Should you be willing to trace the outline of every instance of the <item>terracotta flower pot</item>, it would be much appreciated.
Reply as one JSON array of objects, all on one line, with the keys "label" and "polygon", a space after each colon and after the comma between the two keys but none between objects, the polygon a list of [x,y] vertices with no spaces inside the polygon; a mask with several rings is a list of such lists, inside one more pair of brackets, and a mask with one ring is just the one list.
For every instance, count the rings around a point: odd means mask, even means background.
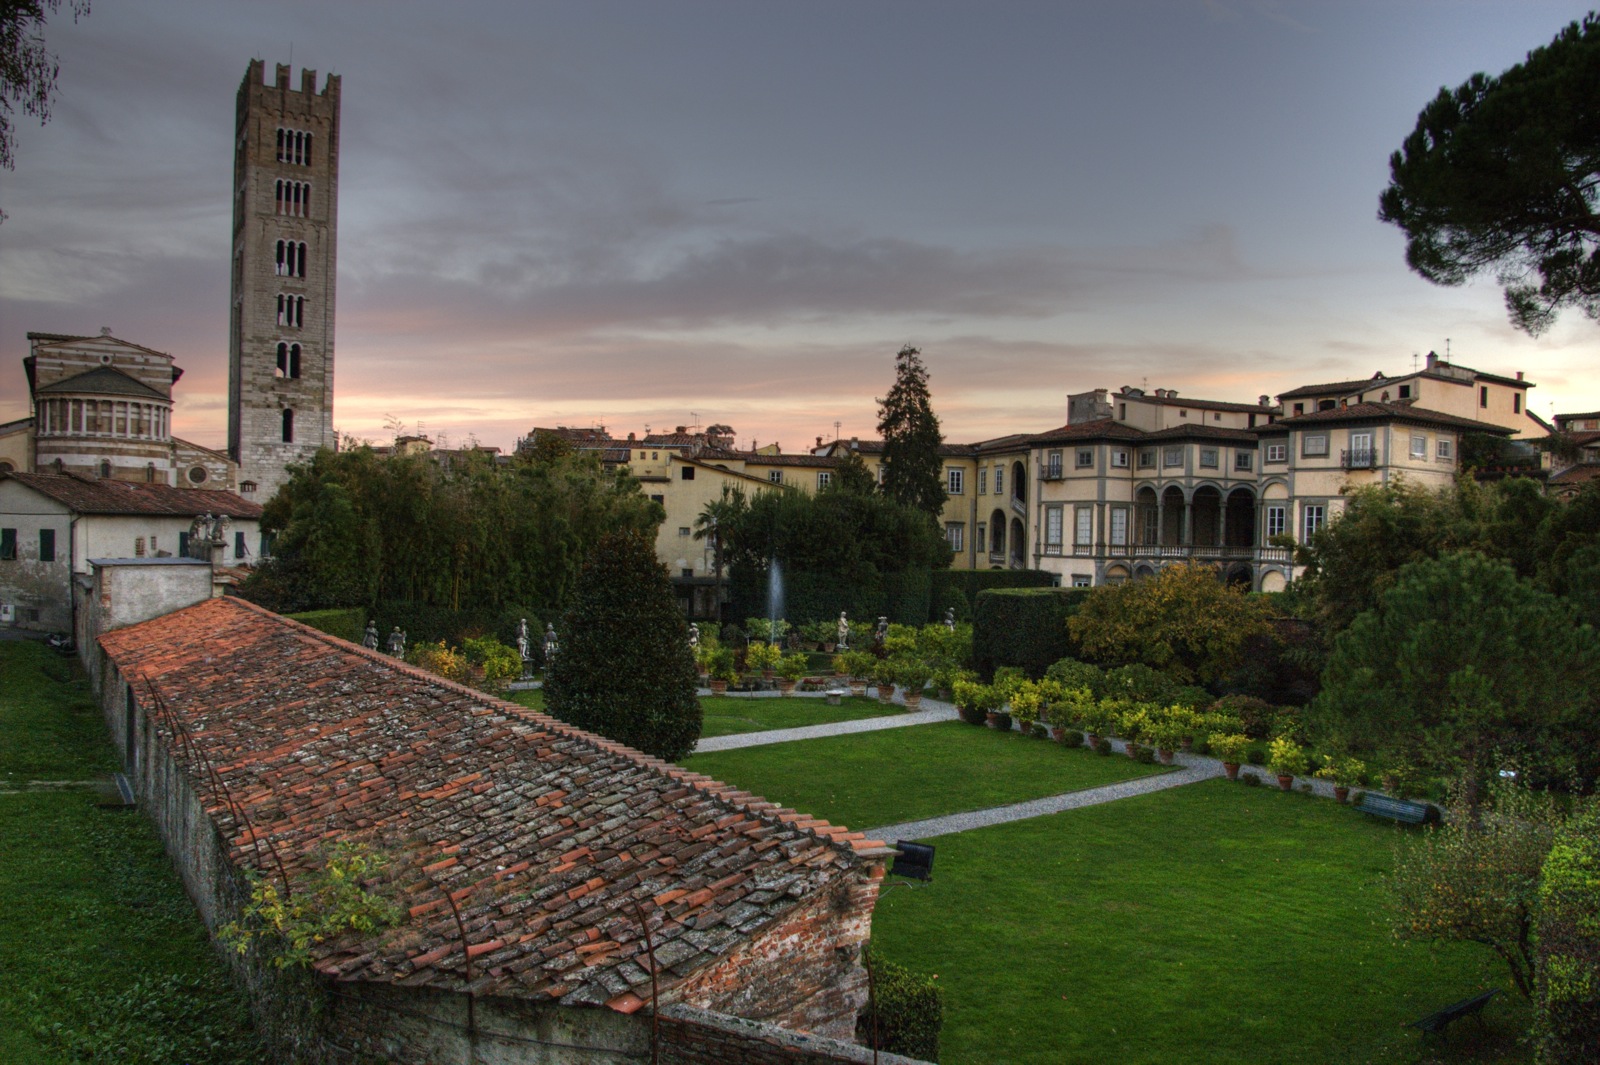
[{"label": "terracotta flower pot", "polygon": [[769,668],[766,668],[761,671],[763,680],[770,681],[774,679],[775,673],[773,669]]},{"label": "terracotta flower pot", "polygon": [[894,685],[890,684],[879,684],[877,687],[877,695],[881,703],[886,704],[892,703],[894,694]]},{"label": "terracotta flower pot", "polygon": [[1225,773],[1227,779],[1231,781],[1237,780],[1238,775],[1240,768],[1240,764],[1233,762],[1223,762],[1223,766]]},{"label": "terracotta flower pot", "polygon": [[1291,789],[1293,783],[1294,777],[1291,775],[1278,774],[1277,779],[1280,790],[1287,791]]},{"label": "terracotta flower pot", "polygon": [[1336,802],[1343,804],[1347,803],[1350,790],[1348,786],[1335,785],[1333,791]]},{"label": "terracotta flower pot", "polygon": [[794,680],[786,678],[781,678],[776,681],[777,688],[781,696],[792,696],[798,682]]},{"label": "terracotta flower pot", "polygon": [[709,687],[713,695],[725,695],[728,688],[728,681],[720,679],[713,679],[709,681]]},{"label": "terracotta flower pot", "polygon": [[1158,749],[1158,758],[1161,765],[1169,765],[1173,764],[1174,754],[1173,750],[1163,749]]},{"label": "terracotta flower pot", "polygon": [[866,695],[868,684],[865,680],[859,680],[852,677],[848,682],[852,696],[859,697],[865,697]]},{"label": "terracotta flower pot", "polygon": [[1194,740],[1192,736],[1184,736],[1181,740],[1180,745],[1180,749],[1185,752],[1191,751],[1194,744]]},{"label": "terracotta flower pot", "polygon": [[907,688],[904,692],[904,704],[908,710],[915,710],[919,708],[922,697],[921,691],[913,691]]},{"label": "terracotta flower pot", "polygon": [[1065,730],[1062,726],[1052,725],[1049,728],[1050,739],[1055,742],[1060,743],[1064,737]]},{"label": "terracotta flower pot", "polygon": [[1100,736],[1096,733],[1091,731],[1085,733],[1086,746],[1091,749],[1095,748],[1099,744]]}]

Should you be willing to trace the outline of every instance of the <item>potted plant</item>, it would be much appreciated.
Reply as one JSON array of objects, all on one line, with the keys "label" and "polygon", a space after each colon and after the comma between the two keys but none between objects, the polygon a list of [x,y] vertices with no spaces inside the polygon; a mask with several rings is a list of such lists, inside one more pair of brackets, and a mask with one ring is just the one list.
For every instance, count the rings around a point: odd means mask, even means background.
[{"label": "potted plant", "polygon": [[923,690],[932,674],[931,668],[921,659],[908,655],[903,655],[890,660],[894,663],[894,678],[902,688],[906,708],[914,710],[920,705]]},{"label": "potted plant", "polygon": [[832,661],[835,677],[840,678],[848,678],[851,674],[849,661],[851,652],[841,652],[834,655]]},{"label": "potted plant", "polygon": [[1286,735],[1277,737],[1270,742],[1268,754],[1268,767],[1276,774],[1280,789],[1285,791],[1290,790],[1295,776],[1304,774],[1306,769],[1306,757],[1302,747],[1291,737]]},{"label": "potted plant", "polygon": [[808,660],[803,653],[795,652],[781,657],[776,667],[778,675],[777,685],[781,696],[791,696],[799,681],[807,671]]},{"label": "potted plant", "polygon": [[1115,721],[1117,734],[1124,740],[1126,756],[1136,760],[1138,748],[1144,745],[1145,733],[1151,724],[1150,708],[1143,704],[1123,702],[1120,711],[1116,716]]},{"label": "potted plant", "polygon": [[877,695],[881,703],[888,704],[893,702],[895,666],[889,659],[875,659],[869,671],[870,678],[877,690]]},{"label": "potted plant", "polygon": [[1162,708],[1155,708],[1148,713],[1143,731],[1145,741],[1156,748],[1160,764],[1172,765],[1176,749],[1184,736],[1187,725],[1186,711],[1181,707],[1169,706]]},{"label": "potted plant", "polygon": [[1241,762],[1250,747],[1251,741],[1248,736],[1240,732],[1212,732],[1208,738],[1208,743],[1213,755],[1221,760],[1228,780],[1237,780]]},{"label": "potted plant", "polygon": [[1086,740],[1089,747],[1099,750],[1100,742],[1114,726],[1115,707],[1108,701],[1092,699],[1082,708],[1080,719],[1086,733]]},{"label": "potted plant", "polygon": [[739,677],[732,648],[718,647],[708,656],[706,668],[710,689],[714,695],[724,695],[730,683]]},{"label": "potted plant", "polygon": [[836,636],[836,626],[833,622],[824,620],[806,623],[799,628],[803,639],[812,649],[831,653],[834,649]]},{"label": "potted plant", "polygon": [[1031,734],[1034,724],[1038,719],[1043,706],[1043,697],[1033,685],[1023,685],[1013,693],[1010,699],[1011,712],[1024,734]]},{"label": "potted plant", "polygon": [[763,679],[772,680],[777,665],[782,658],[782,652],[776,643],[753,641],[746,650],[746,668],[752,671],[760,671]]},{"label": "potted plant", "polygon": [[962,720],[973,725],[985,725],[987,705],[992,697],[987,687],[972,679],[961,678],[954,682],[953,697]]},{"label": "potted plant", "polygon": [[871,670],[876,659],[869,652],[862,650],[850,650],[840,655],[852,694],[859,697],[865,696]]},{"label": "potted plant", "polygon": [[1351,756],[1329,756],[1321,767],[1315,771],[1314,776],[1332,782],[1335,800],[1341,804],[1347,804],[1351,785],[1357,781],[1365,771],[1365,765],[1362,761]]}]

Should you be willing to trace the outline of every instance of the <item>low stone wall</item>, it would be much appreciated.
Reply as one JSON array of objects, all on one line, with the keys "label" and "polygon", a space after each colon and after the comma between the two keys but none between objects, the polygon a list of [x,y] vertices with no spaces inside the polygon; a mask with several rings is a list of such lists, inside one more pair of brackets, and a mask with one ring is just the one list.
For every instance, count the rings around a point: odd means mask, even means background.
[{"label": "low stone wall", "polygon": [[683,1006],[664,1007],[660,1020],[661,1060],[666,1065],[831,1065],[835,1063],[878,1063],[882,1065],[927,1065],[921,1061],[881,1051],[875,1060],[870,1048],[836,1040],[804,1035],[770,1025]]}]

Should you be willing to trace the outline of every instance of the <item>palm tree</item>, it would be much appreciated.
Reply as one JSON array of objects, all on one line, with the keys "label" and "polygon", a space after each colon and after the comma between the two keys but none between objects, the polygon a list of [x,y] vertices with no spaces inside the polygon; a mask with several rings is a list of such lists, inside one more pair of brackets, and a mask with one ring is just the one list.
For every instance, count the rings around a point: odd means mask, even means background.
[{"label": "palm tree", "polygon": [[708,501],[695,519],[693,537],[697,540],[709,540],[713,551],[713,561],[716,584],[716,620],[720,627],[723,594],[724,537],[727,531],[733,527],[738,516],[745,511],[747,504],[743,490],[724,483],[720,499]]}]

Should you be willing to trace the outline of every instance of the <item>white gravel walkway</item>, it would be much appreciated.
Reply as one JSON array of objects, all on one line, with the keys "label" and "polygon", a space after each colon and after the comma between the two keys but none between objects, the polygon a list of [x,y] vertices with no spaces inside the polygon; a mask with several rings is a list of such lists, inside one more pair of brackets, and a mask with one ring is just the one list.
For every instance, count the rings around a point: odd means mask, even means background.
[{"label": "white gravel walkway", "polygon": [[[736,734],[700,740],[695,749],[697,753],[728,750],[772,744],[927,724],[958,719],[958,713],[953,705],[924,697],[917,712],[905,712],[901,702],[891,703],[902,712],[886,716],[751,733]],[[766,697],[767,693],[756,693],[754,697]]]}]

